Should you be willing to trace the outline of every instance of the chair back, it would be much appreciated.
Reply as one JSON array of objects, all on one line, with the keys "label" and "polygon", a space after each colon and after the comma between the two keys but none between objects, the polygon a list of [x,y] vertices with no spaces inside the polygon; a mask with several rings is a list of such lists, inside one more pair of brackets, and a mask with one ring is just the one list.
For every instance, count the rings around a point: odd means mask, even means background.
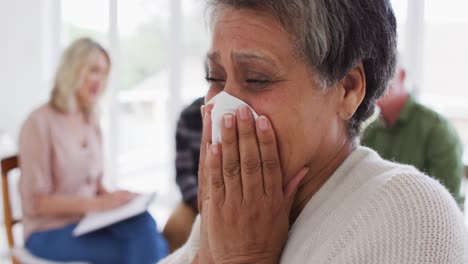
[{"label": "chair back", "polygon": [[7,236],[9,248],[13,249],[15,245],[13,234],[13,228],[15,224],[19,223],[22,219],[15,219],[13,215],[11,204],[10,196],[9,179],[9,175],[11,171],[19,167],[18,160],[18,156],[11,156],[1,160],[2,182],[3,200],[4,216],[4,220],[5,228]]},{"label": "chair back", "polygon": [[5,228],[7,236],[8,242],[9,247],[12,253],[13,264],[64,264],[91,264],[86,262],[59,262],[51,261],[39,258],[31,254],[27,249],[15,244],[13,233],[13,227],[17,224],[21,222],[21,218],[15,218],[13,212],[11,204],[11,197],[9,177],[11,171],[15,169],[19,168],[18,156],[11,156],[1,160],[2,184],[3,196],[4,214],[4,218]]}]

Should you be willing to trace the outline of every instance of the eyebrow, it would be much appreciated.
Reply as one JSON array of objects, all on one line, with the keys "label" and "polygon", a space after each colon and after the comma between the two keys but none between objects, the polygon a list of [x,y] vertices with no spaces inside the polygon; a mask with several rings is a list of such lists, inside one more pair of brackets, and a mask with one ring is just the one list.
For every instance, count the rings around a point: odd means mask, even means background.
[{"label": "eyebrow", "polygon": [[[276,65],[276,62],[272,59],[260,53],[252,51],[248,52],[233,52],[231,53],[231,57],[236,61],[243,61],[256,60],[260,61],[265,62],[272,65]],[[207,59],[215,63],[220,64],[220,60],[221,58],[219,53],[217,52],[212,52],[207,54]]]},{"label": "eyebrow", "polygon": [[209,52],[207,55],[207,59],[215,63],[220,64],[219,62],[220,60],[220,54],[217,52]]}]

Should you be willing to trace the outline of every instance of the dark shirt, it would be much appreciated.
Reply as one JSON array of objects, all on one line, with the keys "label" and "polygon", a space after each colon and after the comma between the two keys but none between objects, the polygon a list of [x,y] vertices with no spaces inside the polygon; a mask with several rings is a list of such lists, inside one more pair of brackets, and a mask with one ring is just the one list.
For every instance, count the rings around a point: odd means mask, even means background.
[{"label": "dark shirt", "polygon": [[197,213],[198,175],[198,167],[200,147],[203,126],[200,107],[204,104],[204,98],[199,98],[183,110],[178,120],[176,134],[176,182],[181,192],[184,202],[193,208]]}]

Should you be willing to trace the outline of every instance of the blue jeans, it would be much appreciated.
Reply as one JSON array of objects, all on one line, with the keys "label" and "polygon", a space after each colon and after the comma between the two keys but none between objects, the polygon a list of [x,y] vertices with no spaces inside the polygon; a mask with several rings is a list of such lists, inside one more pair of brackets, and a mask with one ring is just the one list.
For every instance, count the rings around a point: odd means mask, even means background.
[{"label": "blue jeans", "polygon": [[34,233],[30,235],[26,242],[26,248],[35,256],[50,260],[59,261],[86,261],[95,264],[153,264],[168,255],[168,247],[166,241],[157,230],[155,221],[149,213],[146,212],[142,214],[88,234],[77,237],[72,236],[72,232],[76,225],[75,223],[62,228]]}]

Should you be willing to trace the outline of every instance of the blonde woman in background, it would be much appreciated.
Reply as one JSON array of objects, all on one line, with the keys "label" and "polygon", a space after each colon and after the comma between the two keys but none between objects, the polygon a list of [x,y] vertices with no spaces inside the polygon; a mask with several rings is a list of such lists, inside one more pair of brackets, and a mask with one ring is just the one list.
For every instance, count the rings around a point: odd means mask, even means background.
[{"label": "blonde woman in background", "polygon": [[19,154],[21,171],[20,186],[24,216],[25,243],[28,250],[36,256],[57,261],[88,261],[95,264],[104,263],[133,263],[137,264],[154,263],[167,254],[167,244],[157,230],[155,221],[147,212],[111,226],[80,237],[73,237],[72,231],[82,216],[87,212],[107,210],[123,205],[131,200],[135,195],[127,191],[108,192],[102,184],[103,174],[102,139],[96,112],[96,107],[106,85],[111,66],[110,57],[104,48],[89,38],[75,40],[65,51],[55,77],[55,82],[50,101],[32,112],[23,126],[20,135]]}]

